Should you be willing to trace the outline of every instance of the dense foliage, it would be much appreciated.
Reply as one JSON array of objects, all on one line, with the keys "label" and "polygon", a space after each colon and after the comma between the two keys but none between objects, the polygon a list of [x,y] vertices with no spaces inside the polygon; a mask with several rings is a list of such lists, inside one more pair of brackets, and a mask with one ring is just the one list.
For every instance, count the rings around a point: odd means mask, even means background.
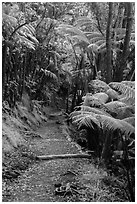
[{"label": "dense foliage", "polygon": [[[92,131],[98,136],[94,140],[94,148],[100,146],[98,150],[102,158],[107,159],[109,154],[111,160],[118,157],[120,161],[127,177],[129,193],[129,200],[134,201],[134,186],[133,182],[134,172],[134,130],[133,123],[134,119],[135,93],[134,87],[135,73],[135,25],[134,20],[135,7],[134,3],[126,2],[103,3],[93,2],[51,2],[2,2],[2,92],[3,102],[7,101],[11,109],[15,107],[18,101],[22,101],[24,96],[29,96],[31,101],[36,100],[40,101],[45,105],[52,105],[57,107],[66,109],[67,114],[72,112],[71,116],[74,123],[81,129],[88,131],[88,138]],[[93,95],[103,91],[100,100]],[[101,81],[101,88],[99,82],[95,87],[94,80]],[[86,97],[82,106],[80,106],[84,94]],[[113,151],[106,147],[113,145]],[[75,106],[79,106],[78,110],[74,111]],[[90,137],[88,143],[93,143]],[[92,93],[91,95],[85,95],[89,92]],[[123,147],[119,147],[121,141]]]}]

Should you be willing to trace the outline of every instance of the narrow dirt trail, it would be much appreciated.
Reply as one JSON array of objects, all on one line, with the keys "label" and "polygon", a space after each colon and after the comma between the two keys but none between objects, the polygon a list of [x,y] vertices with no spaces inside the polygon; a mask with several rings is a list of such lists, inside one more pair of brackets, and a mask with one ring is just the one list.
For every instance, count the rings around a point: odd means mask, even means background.
[{"label": "narrow dirt trail", "polygon": [[[10,193],[12,196],[9,197],[8,202],[61,202],[72,201],[76,202],[81,201],[80,194],[76,193],[72,195],[61,196],[59,195],[55,195],[55,184],[62,183],[63,185],[70,184],[78,184],[79,180],[78,178],[81,173],[81,166],[90,162],[88,159],[81,158],[75,159],[70,158],[68,159],[59,159],[47,161],[39,161],[37,162],[23,173],[18,179],[17,181],[11,184]],[[57,123],[57,120],[52,119],[48,121],[45,125],[41,127],[36,131],[42,137],[36,137],[30,140],[30,146],[33,151],[37,155],[67,154],[79,153],[78,148],[72,143],[68,140],[62,130],[62,125]],[[70,172],[74,172],[78,175],[68,173],[68,169]]]}]

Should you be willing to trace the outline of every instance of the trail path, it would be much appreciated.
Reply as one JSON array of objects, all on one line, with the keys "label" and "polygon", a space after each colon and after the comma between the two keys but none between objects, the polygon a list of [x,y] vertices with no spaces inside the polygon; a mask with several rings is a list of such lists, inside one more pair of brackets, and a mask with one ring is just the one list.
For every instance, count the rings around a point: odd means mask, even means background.
[{"label": "trail path", "polygon": [[[59,195],[55,195],[55,184],[62,183],[64,186],[68,183],[78,185],[79,179],[81,172],[81,166],[85,164],[89,163],[89,160],[84,158],[70,158],[68,159],[59,159],[47,161],[39,161],[37,162],[23,173],[14,184],[12,184],[10,192],[12,196],[7,200],[10,202],[61,202],[72,201],[76,202],[81,201],[81,194],[75,193],[72,195],[61,196]],[[41,137],[36,137],[30,140],[30,145],[34,152],[38,155],[66,154],[79,153],[78,149],[73,143],[68,140],[62,130],[62,124],[58,123],[56,118],[51,120],[50,120],[37,130],[37,133],[41,135]],[[68,173],[68,169],[70,172],[74,172],[78,175]]]}]

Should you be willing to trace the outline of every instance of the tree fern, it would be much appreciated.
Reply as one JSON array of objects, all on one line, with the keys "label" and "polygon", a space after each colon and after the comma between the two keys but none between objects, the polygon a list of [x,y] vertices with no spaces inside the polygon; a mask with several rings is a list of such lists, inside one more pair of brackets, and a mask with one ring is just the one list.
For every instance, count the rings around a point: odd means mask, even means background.
[{"label": "tree fern", "polygon": [[123,120],[116,119],[112,117],[107,116],[107,115],[91,113],[87,114],[88,113],[84,114],[80,114],[76,116],[74,116],[73,121],[79,128],[83,126],[85,127],[92,128],[94,129],[94,125],[92,124],[96,124],[98,128],[101,128],[104,132],[104,134],[107,130],[111,134],[115,131],[117,130],[118,131],[122,134],[124,134],[128,137],[132,134],[136,133],[135,132],[135,128],[132,125],[127,122]]}]

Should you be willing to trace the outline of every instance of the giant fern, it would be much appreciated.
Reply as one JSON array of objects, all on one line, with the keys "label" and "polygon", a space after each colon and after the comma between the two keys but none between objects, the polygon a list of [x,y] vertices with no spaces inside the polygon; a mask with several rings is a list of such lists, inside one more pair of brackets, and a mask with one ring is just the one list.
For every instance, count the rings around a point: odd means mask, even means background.
[{"label": "giant fern", "polygon": [[[97,129],[99,134],[100,134],[99,137],[103,146],[102,153],[103,156],[106,156],[105,151],[107,151],[107,149],[106,145],[111,143],[113,140],[113,136],[117,137],[117,141],[119,137],[118,135],[125,136],[128,140],[132,135],[133,139],[135,135],[134,120],[134,110],[133,106],[129,105],[127,105],[126,101],[120,101],[125,98],[121,98],[120,96],[124,97],[129,100],[133,99],[134,101],[134,89],[129,86],[125,85],[125,82],[119,83],[113,82],[108,85],[100,80],[96,80],[91,83],[94,88],[94,90],[102,91],[102,86],[104,86],[104,89],[106,93],[110,96],[110,90],[116,96],[115,99],[116,101],[107,102],[99,100],[100,99],[96,97],[101,93],[93,94],[89,93],[82,99],[84,100],[83,105],[79,106],[75,111],[71,113],[71,117],[74,124],[79,128],[90,128],[93,132],[93,136],[92,133],[89,137],[92,144],[92,139],[94,140],[98,138],[96,138],[94,134],[95,129]],[[98,84],[99,86],[101,89],[98,88]],[[116,91],[113,90],[114,87]],[[121,95],[118,94],[119,91]]]}]

